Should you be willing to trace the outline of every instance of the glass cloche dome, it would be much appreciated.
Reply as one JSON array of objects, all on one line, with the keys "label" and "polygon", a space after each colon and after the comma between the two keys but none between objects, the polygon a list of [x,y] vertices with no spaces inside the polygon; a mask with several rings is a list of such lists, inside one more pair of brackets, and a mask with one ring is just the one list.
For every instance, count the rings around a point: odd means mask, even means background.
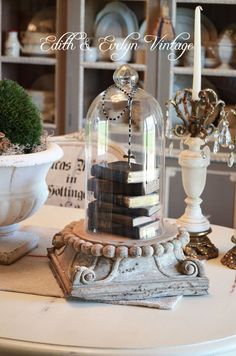
[{"label": "glass cloche dome", "polygon": [[86,202],[87,215],[85,220],[86,228],[89,233],[99,234],[103,238],[114,236],[122,242],[126,239],[151,239],[160,236],[163,232],[164,148],[164,122],[160,106],[150,94],[138,87],[138,73],[128,65],[122,65],[113,74],[114,84],[97,96],[91,105],[88,112],[86,122]]}]

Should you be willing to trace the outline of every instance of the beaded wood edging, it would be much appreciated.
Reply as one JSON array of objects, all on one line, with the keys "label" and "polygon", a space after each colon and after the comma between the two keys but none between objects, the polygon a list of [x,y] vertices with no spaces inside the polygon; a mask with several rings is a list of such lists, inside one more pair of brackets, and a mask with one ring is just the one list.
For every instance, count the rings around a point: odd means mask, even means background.
[{"label": "beaded wood edging", "polygon": [[147,240],[139,240],[129,239],[110,234],[88,233],[84,220],[79,220],[68,225],[60,232],[55,235],[52,241],[54,248],[48,249],[51,268],[66,296],[87,300],[112,302],[122,300],[140,300],[165,296],[188,295],[200,295],[207,294],[209,285],[208,280],[204,273],[204,268],[200,261],[187,258],[184,254],[184,249],[189,240],[189,235],[186,230],[168,222],[164,223],[164,230],[162,236]]},{"label": "beaded wood edging", "polygon": [[[91,255],[95,257],[99,257],[112,258],[116,257],[121,258],[134,257],[132,258],[141,257],[147,257],[156,256],[161,257],[165,253],[169,253],[175,250],[178,250],[185,247],[189,241],[189,235],[185,228],[178,228],[178,235],[170,241],[166,242],[158,243],[155,239],[150,239],[150,244],[142,246],[128,246],[124,245],[120,246],[115,244],[108,244],[104,241],[103,243],[97,243],[89,241],[82,239],[73,233],[74,226],[79,222],[73,222],[68,225],[60,232],[55,235],[52,242],[53,246],[58,250],[64,246],[71,245],[76,252],[81,252],[87,255]],[[155,240],[155,243],[151,243],[154,241]]]}]

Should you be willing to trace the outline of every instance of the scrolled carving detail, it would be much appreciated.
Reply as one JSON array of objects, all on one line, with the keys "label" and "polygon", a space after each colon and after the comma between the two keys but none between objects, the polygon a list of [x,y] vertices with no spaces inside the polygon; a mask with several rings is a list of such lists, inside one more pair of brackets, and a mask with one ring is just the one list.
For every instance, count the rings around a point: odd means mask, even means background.
[{"label": "scrolled carving detail", "polygon": [[58,234],[55,234],[52,241],[52,245],[57,249],[59,249],[65,245],[63,237],[60,233],[56,233]]},{"label": "scrolled carving detail", "polygon": [[78,266],[80,267],[76,267],[74,271],[74,283],[83,284],[89,284],[95,281],[96,276],[94,270],[91,269],[87,267],[83,266]]},{"label": "scrolled carving detail", "polygon": [[179,263],[179,269],[183,274],[194,277],[198,276],[201,277],[204,275],[204,270],[201,262],[197,260],[195,260],[188,258],[189,259],[184,260]]}]

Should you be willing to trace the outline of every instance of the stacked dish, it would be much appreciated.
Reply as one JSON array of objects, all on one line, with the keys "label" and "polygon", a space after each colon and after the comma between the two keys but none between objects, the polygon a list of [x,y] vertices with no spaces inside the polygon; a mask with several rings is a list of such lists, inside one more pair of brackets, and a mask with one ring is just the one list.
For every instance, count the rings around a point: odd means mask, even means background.
[{"label": "stacked dish", "polygon": [[[23,54],[28,55],[37,55],[49,56],[54,55],[54,51],[51,50],[50,47],[56,38],[55,35],[55,10],[54,6],[49,8],[46,8],[40,11],[33,17],[29,23],[26,31],[21,33],[22,40],[21,38],[22,45],[21,50]],[[42,39],[46,39],[49,35],[52,41],[49,45],[44,45],[44,50],[41,49]]]},{"label": "stacked dish", "polygon": [[[194,42],[194,11],[193,9],[185,8],[177,8],[176,34],[177,35],[178,35],[184,32],[189,32],[190,36],[189,42]],[[216,43],[218,37],[217,32],[217,31],[214,25],[205,15],[201,14],[201,31],[202,43],[205,44],[211,42]]]},{"label": "stacked dish", "polygon": [[48,91],[31,90],[27,90],[28,94],[32,97],[32,100],[39,110],[41,112],[43,121],[46,122],[53,123],[54,121],[55,101],[54,92]]},{"label": "stacked dish", "polygon": [[102,37],[106,37],[107,35],[111,35],[119,37],[127,37],[130,33],[138,31],[138,22],[137,18],[135,14],[125,3],[117,2],[111,2],[106,5],[97,15],[95,20],[94,33],[96,38]]},{"label": "stacked dish", "polygon": [[48,123],[54,123],[55,121],[55,106],[54,83],[54,75],[52,74],[47,74],[40,76],[33,84],[31,88],[32,89],[27,90],[28,94],[31,96],[34,103],[38,108],[41,113],[43,122]]},{"label": "stacked dish", "polygon": [[125,40],[128,35],[134,32],[137,32],[139,28],[137,18],[135,14],[125,3],[117,2],[116,1],[107,4],[97,15],[95,20],[94,29],[94,34],[95,38],[94,45],[99,46],[104,40],[108,36],[114,36],[109,38],[114,48],[110,51],[103,51],[102,48],[99,50],[99,54],[98,58],[101,60],[115,60],[123,62],[128,62],[131,58],[132,54],[131,50],[126,51],[125,47],[129,46],[129,39]]},{"label": "stacked dish", "polygon": [[[219,65],[218,50],[217,46],[218,36],[217,29],[207,16],[201,13],[201,26],[202,50],[202,64],[206,67],[213,68]],[[176,34],[177,36],[184,32],[190,34],[189,42],[194,43],[194,10],[187,8],[177,8]],[[187,52],[183,61],[183,66],[191,66],[192,62],[191,53]],[[177,40],[181,42],[181,37]]]},{"label": "stacked dish", "polygon": [[[21,47],[21,51],[24,55],[49,56],[54,55],[56,51],[54,51],[50,48],[55,39],[55,34],[51,33],[34,32],[28,31],[26,31],[21,33],[21,41],[23,45]],[[52,40],[52,42],[44,44],[43,47],[43,51],[41,48],[42,41],[45,42],[46,37],[47,37],[50,36],[50,40]]]}]

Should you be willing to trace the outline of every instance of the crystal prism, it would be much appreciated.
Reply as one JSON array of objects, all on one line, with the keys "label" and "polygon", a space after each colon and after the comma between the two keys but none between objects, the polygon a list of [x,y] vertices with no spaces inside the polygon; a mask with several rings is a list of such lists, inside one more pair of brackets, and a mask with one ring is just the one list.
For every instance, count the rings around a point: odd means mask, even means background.
[{"label": "crystal prism", "polygon": [[219,152],[219,143],[217,139],[214,143],[213,149],[213,153],[215,154]]},{"label": "crystal prism", "polygon": [[203,150],[202,149],[201,154],[202,158],[205,159],[206,159],[207,156],[206,155],[205,151]]},{"label": "crystal prism", "polygon": [[173,148],[173,142],[171,142],[169,146],[169,155],[172,156]]},{"label": "crystal prism", "polygon": [[216,128],[213,134],[214,139],[217,140],[219,136],[219,130],[217,129]]},{"label": "crystal prism", "polygon": [[202,158],[205,159],[210,156],[210,150],[208,146],[207,145],[202,149],[201,154]]},{"label": "crystal prism", "polygon": [[167,117],[166,124],[165,133],[166,137],[171,139],[173,136],[173,131],[171,123],[169,119]]},{"label": "crystal prism", "polygon": [[231,152],[228,158],[228,159],[227,163],[228,167],[232,167],[234,163],[234,154],[235,153]]},{"label": "crystal prism", "polygon": [[225,121],[223,124],[219,134],[219,144],[223,147],[228,147],[232,140],[231,138],[231,134],[228,125],[229,125],[228,122]]}]

